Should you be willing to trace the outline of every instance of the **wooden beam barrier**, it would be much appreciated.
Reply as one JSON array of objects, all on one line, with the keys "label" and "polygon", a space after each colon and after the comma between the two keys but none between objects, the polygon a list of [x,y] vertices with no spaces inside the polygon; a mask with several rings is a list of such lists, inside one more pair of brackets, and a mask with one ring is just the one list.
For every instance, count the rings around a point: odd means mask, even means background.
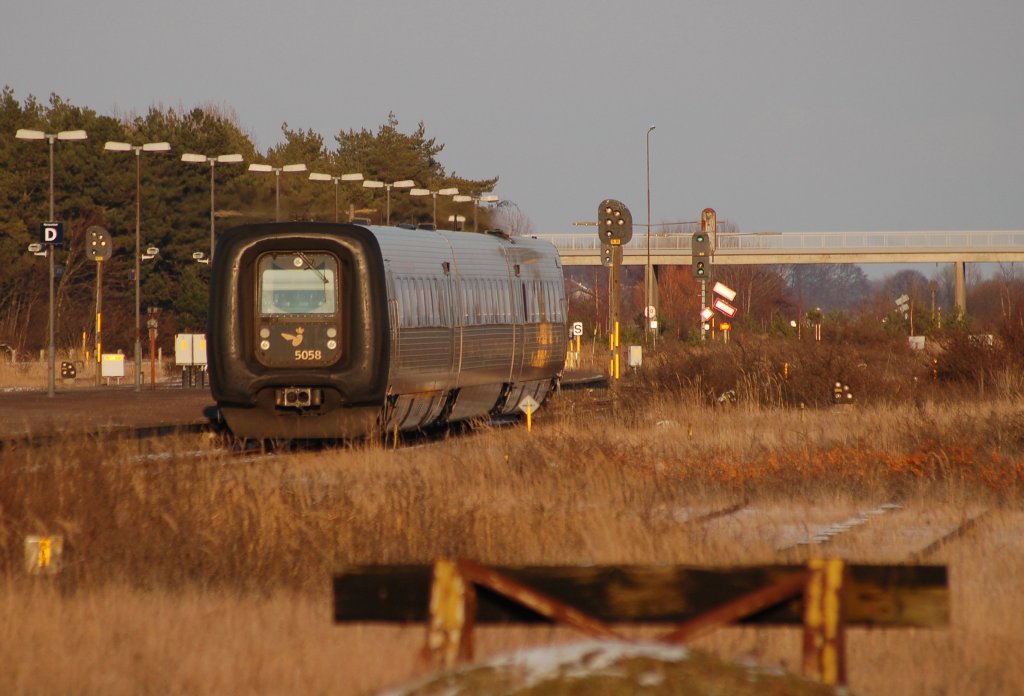
[{"label": "wooden beam barrier", "polygon": [[672,624],[676,627],[662,639],[682,643],[719,626],[732,623],[804,626],[804,673],[829,684],[845,684],[845,625],[885,627],[935,627],[949,624],[948,575],[945,566],[847,565],[839,560],[815,560],[804,566],[767,566],[715,569],[674,566],[565,566],[488,568],[468,560],[440,561],[433,566],[353,566],[342,569],[334,578],[335,622],[370,622],[427,623],[426,658],[448,666],[472,658],[472,632],[474,624],[560,622],[594,636],[621,638],[610,624]]}]

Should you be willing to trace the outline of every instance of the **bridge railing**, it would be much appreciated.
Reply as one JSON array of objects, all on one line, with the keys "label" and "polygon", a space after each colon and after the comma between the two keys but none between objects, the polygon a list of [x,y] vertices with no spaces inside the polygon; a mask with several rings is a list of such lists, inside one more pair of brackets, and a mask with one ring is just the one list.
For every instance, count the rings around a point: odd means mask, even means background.
[{"label": "bridge railing", "polygon": [[[763,251],[790,251],[827,250],[847,252],[893,250],[917,250],[924,251],[947,250],[1024,250],[1024,230],[981,230],[977,231],[912,231],[786,232],[724,233],[717,234],[718,249],[732,253],[757,253]],[[601,240],[592,232],[575,234],[537,234],[538,238],[547,240],[564,253],[599,253]],[[677,233],[651,233],[650,248],[659,252],[672,251],[689,253],[692,232]],[[648,241],[646,234],[639,233],[623,248],[627,253],[634,254],[646,252]]]}]

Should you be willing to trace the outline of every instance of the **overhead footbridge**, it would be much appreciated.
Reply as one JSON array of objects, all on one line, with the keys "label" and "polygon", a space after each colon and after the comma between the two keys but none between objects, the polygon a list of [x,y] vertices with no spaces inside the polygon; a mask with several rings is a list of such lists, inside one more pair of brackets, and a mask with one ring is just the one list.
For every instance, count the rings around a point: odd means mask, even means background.
[{"label": "overhead footbridge", "polygon": [[[923,231],[791,232],[718,233],[714,240],[714,265],[853,263],[889,263],[893,264],[924,263],[992,262],[997,263],[1024,262],[1024,230],[978,230],[974,231]],[[648,235],[638,231],[628,244],[623,245],[623,265],[652,265],[691,265],[691,232],[655,232]],[[557,247],[565,266],[601,265],[601,244],[596,232],[566,234],[537,234],[538,238],[549,241]]]},{"label": "overhead footbridge", "polygon": [[[857,231],[853,232],[773,231],[746,233],[712,233],[713,264],[717,266],[746,265],[873,263],[899,264],[922,263],[955,263],[955,305],[962,312],[966,311],[965,263],[1009,263],[1024,262],[1024,230],[961,230],[957,231]],[[668,265],[690,265],[692,260],[691,241],[694,233],[690,231],[638,233],[623,247],[622,264],[627,265],[651,265],[657,278],[657,268]],[[602,265],[601,242],[596,233],[585,233],[536,235],[550,242],[558,249],[564,266],[585,266]]]}]

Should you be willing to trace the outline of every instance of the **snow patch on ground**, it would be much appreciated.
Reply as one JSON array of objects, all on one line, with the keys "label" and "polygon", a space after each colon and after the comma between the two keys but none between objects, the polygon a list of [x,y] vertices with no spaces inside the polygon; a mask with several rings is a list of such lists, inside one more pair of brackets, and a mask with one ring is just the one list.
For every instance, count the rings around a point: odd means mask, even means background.
[{"label": "snow patch on ground", "polygon": [[[686,647],[649,643],[638,643],[603,641],[594,640],[562,645],[523,649],[457,670],[453,674],[469,670],[491,669],[519,676],[518,688],[526,689],[558,677],[584,677],[599,674],[614,676],[626,676],[615,666],[622,660],[643,658],[667,662],[677,662],[689,659],[691,653]],[[640,675],[638,686],[653,686],[661,682],[664,676],[652,671],[646,671]],[[401,696],[415,690],[425,682],[385,692],[380,696]],[[460,689],[454,685],[443,692],[445,696],[458,696]]]}]

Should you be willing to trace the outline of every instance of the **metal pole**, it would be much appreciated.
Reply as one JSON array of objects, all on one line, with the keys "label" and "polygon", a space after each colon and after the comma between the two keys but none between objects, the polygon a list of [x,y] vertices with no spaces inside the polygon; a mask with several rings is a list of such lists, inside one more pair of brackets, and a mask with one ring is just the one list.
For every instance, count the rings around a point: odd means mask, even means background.
[{"label": "metal pole", "polygon": [[214,212],[215,198],[215,168],[216,158],[209,158],[211,168],[210,171],[210,177],[211,181],[210,186],[211,197],[210,210],[210,262],[212,265],[215,243],[215,216]]},{"label": "metal pole", "polygon": [[436,202],[437,192],[432,192],[433,204],[433,223],[436,230],[437,224],[437,215]]},{"label": "metal pole", "polygon": [[[48,348],[48,396],[52,398],[55,394],[55,309],[54,305],[55,251],[55,245],[51,244],[47,250],[49,273]],[[54,198],[54,143],[56,135],[48,135],[49,145],[49,221],[54,222],[55,211]]]},{"label": "metal pole", "polygon": [[135,392],[141,391],[141,343],[140,312],[141,302],[140,271],[140,234],[141,210],[140,167],[142,146],[137,146],[133,148],[136,155],[136,218],[135,241],[135,341],[134,346],[135,368]]},{"label": "metal pole", "polygon": [[334,176],[335,192],[335,223],[339,223],[339,178]]},{"label": "metal pole", "polygon": [[275,168],[276,193],[275,196],[275,221],[280,222],[280,210],[279,206],[280,188],[280,182],[281,168]]},{"label": "metal pole", "polygon": [[[703,278],[700,282],[701,286],[701,308],[702,310],[707,307],[707,280]],[[707,339],[707,331],[704,325],[708,323],[702,316],[701,319],[701,340],[703,344]]]},{"label": "metal pole", "polygon": [[650,180],[650,133],[655,129],[656,125],[651,125],[648,129],[646,135],[646,179],[647,207],[646,262],[644,278],[645,278],[645,307],[643,312],[645,319],[645,339],[649,338],[651,318],[648,315],[648,308],[652,305],[651,298],[651,259],[650,255],[651,249],[650,243],[651,223]]},{"label": "metal pole", "polygon": [[96,382],[97,386],[102,386],[102,364],[101,360],[102,340],[102,277],[103,261],[97,261],[96,266],[97,277],[96,300],[96,328],[95,335],[96,357]]},{"label": "metal pole", "polygon": [[390,195],[391,185],[386,183],[386,216],[386,224],[390,226]]}]

